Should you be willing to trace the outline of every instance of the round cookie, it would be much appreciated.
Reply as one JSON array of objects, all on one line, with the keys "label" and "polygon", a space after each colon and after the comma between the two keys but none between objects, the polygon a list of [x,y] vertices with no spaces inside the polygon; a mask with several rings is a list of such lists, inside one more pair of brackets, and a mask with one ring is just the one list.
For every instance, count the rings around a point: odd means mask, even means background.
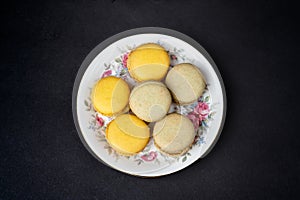
[{"label": "round cookie", "polygon": [[134,114],[141,119],[148,122],[152,122],[157,121],[161,119],[166,115],[169,110],[172,101],[171,94],[163,83],[155,81],[148,81],[140,84],[135,87],[132,91],[129,98],[129,105]]},{"label": "round cookie", "polygon": [[127,114],[123,114],[118,116],[112,121],[108,125],[106,129],[106,139],[112,148],[116,150],[119,154],[124,155],[133,155],[138,153],[144,149],[147,144],[149,140],[150,134],[150,130],[146,123],[133,115]]},{"label": "round cookie", "polygon": [[112,76],[108,76],[99,80],[95,85],[92,91],[91,97],[92,103],[94,107],[95,110],[103,115],[108,116],[115,116],[113,115],[119,114],[128,110],[128,103],[129,99],[130,91],[128,84],[122,79],[117,77]]},{"label": "round cookie", "polygon": [[168,54],[164,48],[157,44],[151,43],[147,43],[149,44],[144,44],[137,47],[137,48],[130,52],[130,53],[127,60],[127,67],[130,74],[132,78],[133,78],[137,81],[160,80],[165,77],[166,74],[168,70],[170,63],[169,55]]},{"label": "round cookie", "polygon": [[189,104],[195,101],[201,96],[205,89],[206,85],[206,83],[204,77],[200,71],[197,67],[189,63],[183,63],[175,66],[169,71],[166,77],[165,82],[167,86],[170,90],[175,101],[181,104],[186,105],[184,104]]},{"label": "round cookie", "polygon": [[162,152],[168,155],[174,156],[178,156],[183,154],[187,152],[191,147],[195,137],[195,132],[194,127],[191,121],[186,117],[177,113],[173,113],[168,115],[161,120],[155,123],[153,131],[153,135],[155,146]]}]

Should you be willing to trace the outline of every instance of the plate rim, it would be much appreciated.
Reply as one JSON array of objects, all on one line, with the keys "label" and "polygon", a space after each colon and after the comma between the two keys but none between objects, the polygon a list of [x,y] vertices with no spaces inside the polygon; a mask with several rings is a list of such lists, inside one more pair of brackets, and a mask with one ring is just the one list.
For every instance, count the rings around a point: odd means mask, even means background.
[{"label": "plate rim", "polygon": [[[223,95],[223,110],[221,123],[215,138],[210,146],[203,155],[196,160],[196,161],[208,155],[218,141],[224,126],[226,116],[227,106],[227,99],[225,90],[225,86],[221,75],[219,71],[217,66],[207,51],[195,40],[189,36],[178,31],[166,28],[158,27],[141,27],[127,30],[116,34],[106,39],[100,43],[90,51],[83,61],[79,68],[74,82],[72,94],[72,110],[73,118],[77,132],[81,141],[90,154],[103,164],[107,166],[120,172],[135,176],[142,177],[158,177],[168,175],[179,171],[186,168],[186,167],[173,172],[172,172],[157,176],[144,176],[133,174],[126,172],[120,170],[112,166],[105,162],[94,153],[85,140],[81,131],[78,120],[77,115],[77,97],[80,84],[84,74],[86,70],[97,55],[107,47],[111,44],[123,38],[135,35],[142,34],[161,34],[171,36],[177,38],[186,42],[200,52],[211,65],[217,76],[218,77]],[[192,162],[189,166],[194,163],[196,162]]]}]

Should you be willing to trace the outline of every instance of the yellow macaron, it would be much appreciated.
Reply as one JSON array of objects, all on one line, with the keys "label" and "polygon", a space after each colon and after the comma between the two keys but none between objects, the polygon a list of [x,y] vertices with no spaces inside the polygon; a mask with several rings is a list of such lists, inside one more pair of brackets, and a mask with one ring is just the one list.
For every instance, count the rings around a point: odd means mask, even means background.
[{"label": "yellow macaron", "polygon": [[138,153],[144,149],[147,144],[149,140],[150,134],[150,130],[146,123],[140,119],[133,115],[127,114],[123,114],[118,116],[112,121],[108,125],[106,131],[106,139],[113,149],[115,149],[119,154],[124,155],[133,155]]},{"label": "yellow macaron", "polygon": [[169,55],[163,47],[157,44],[151,43],[147,43],[149,44],[144,44],[139,46],[131,52],[130,53],[128,57],[127,64],[128,69],[131,76],[133,78],[137,81],[158,80],[160,80],[164,78],[168,70],[170,63]]},{"label": "yellow macaron", "polygon": [[103,115],[108,116],[113,116],[119,114],[128,110],[128,103],[129,99],[130,91],[128,84],[122,79],[117,77],[112,76],[108,76],[99,80],[95,85],[92,91],[91,98],[93,105],[95,110]]}]

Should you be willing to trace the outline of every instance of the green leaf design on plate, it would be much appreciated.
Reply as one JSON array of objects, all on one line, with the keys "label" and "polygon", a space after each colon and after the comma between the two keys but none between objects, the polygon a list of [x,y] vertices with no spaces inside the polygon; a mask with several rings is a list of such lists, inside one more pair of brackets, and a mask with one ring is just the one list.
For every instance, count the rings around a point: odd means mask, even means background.
[{"label": "green leaf design on plate", "polygon": [[207,102],[209,101],[210,97],[211,96],[206,96],[204,101]]},{"label": "green leaf design on plate", "polygon": [[126,47],[128,50],[132,50],[134,48],[128,45],[126,45]]},{"label": "green leaf design on plate", "polygon": [[89,107],[89,104],[87,100],[84,100],[84,104]]},{"label": "green leaf design on plate", "polygon": [[111,64],[108,64],[104,63],[105,69],[106,70],[108,70],[110,68]]},{"label": "green leaf design on plate", "polygon": [[184,162],[188,159],[187,158],[185,155],[182,160],[182,162]]},{"label": "green leaf design on plate", "polygon": [[122,61],[120,58],[116,58],[115,61],[119,63],[123,62]]},{"label": "green leaf design on plate", "polygon": [[122,69],[120,73],[120,76],[122,76],[126,74],[126,70],[124,69]]}]

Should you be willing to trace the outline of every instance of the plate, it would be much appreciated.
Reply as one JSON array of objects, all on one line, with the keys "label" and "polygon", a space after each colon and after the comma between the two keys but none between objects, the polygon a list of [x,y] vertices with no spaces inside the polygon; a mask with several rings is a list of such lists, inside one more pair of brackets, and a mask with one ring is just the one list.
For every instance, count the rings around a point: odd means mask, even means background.
[{"label": "plate", "polygon": [[[74,84],[72,102],[72,107],[74,122],[80,138],[82,142],[89,152],[97,159],[103,163],[115,169],[128,174],[145,177],[155,177],[170,174],[185,168],[208,154],[215,144],[219,137],[224,123],[226,112],[226,98],[224,86],[221,76],[213,60],[200,44],[188,36],[179,32],[170,29],[151,27],[147,27],[129,30],[115,35],[107,39],[94,48],[87,56],[83,62],[79,70]],[[136,155],[132,156],[120,156],[109,146],[105,139],[105,130],[106,126],[112,119],[101,115],[94,110],[90,98],[91,91],[95,83],[103,77],[112,75],[120,77],[129,83],[131,88],[137,83],[129,76],[126,64],[128,53],[137,46],[145,43],[157,43],[164,47],[168,52],[171,62],[171,67],[179,63],[188,62],[198,66],[205,77],[207,84],[207,88],[203,95],[194,104],[183,106],[172,104],[170,112],[177,112],[188,116],[194,124],[197,133],[192,148],[185,154],[179,157],[170,157],[160,153],[155,147],[152,138],[143,151]]]}]

